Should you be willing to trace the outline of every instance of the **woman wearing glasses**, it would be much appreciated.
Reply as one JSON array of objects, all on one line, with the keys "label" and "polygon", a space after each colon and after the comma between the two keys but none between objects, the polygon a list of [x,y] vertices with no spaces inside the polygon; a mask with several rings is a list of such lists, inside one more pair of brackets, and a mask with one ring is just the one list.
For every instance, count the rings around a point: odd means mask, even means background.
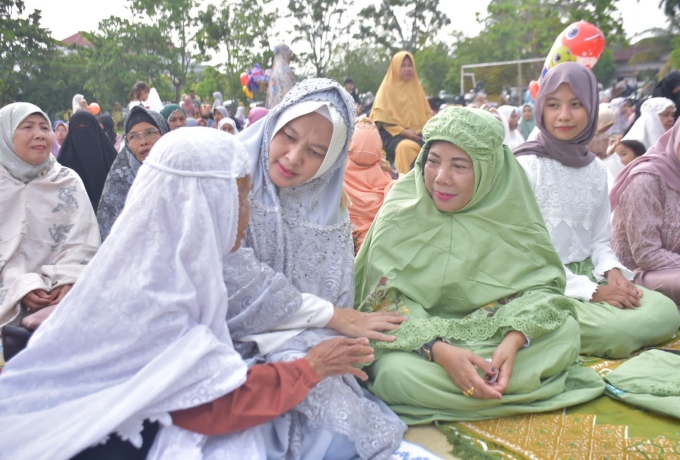
[{"label": "woman wearing glasses", "polygon": [[114,223],[123,209],[128,192],[138,172],[139,168],[146,158],[154,144],[165,134],[170,131],[168,124],[160,114],[149,110],[141,106],[133,106],[127,116],[124,123],[125,131],[125,145],[114,161],[108,174],[97,212],[97,218],[99,225],[102,241],[107,237]]}]

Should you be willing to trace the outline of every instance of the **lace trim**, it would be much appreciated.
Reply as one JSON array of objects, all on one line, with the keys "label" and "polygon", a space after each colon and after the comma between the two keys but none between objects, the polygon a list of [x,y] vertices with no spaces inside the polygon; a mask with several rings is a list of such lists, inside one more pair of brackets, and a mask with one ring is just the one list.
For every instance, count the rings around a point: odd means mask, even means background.
[{"label": "lace trim", "polygon": [[[390,350],[414,351],[424,344],[439,337],[450,340],[467,341],[479,341],[487,339],[497,334],[504,335],[511,331],[518,331],[529,337],[536,338],[558,329],[570,314],[569,311],[552,310],[538,313],[532,319],[516,317],[497,317],[481,319],[468,319],[456,320],[439,318],[419,319],[410,319],[401,325],[400,330],[396,333],[397,339],[393,342],[373,342],[372,346],[376,348],[375,353],[376,360]],[[548,299],[547,294],[543,299]]]},{"label": "lace trim", "polygon": [[650,388],[650,394],[658,396],[680,396],[680,382],[671,382],[673,383],[652,384]]},{"label": "lace trim", "polygon": [[[436,317],[423,318],[411,316],[398,330],[391,334],[398,338],[393,342],[372,341],[376,360],[390,350],[414,351],[424,344],[439,337],[459,341],[480,341],[488,339],[499,333],[503,336],[508,332],[515,330],[535,339],[560,327],[569,315],[575,315],[571,301],[566,297],[548,293],[527,291],[520,296],[512,296],[483,306],[471,312],[462,319],[447,319]],[[397,290],[388,286],[389,280],[384,276],[361,305],[359,310],[368,311],[397,311],[405,315],[410,315],[411,311],[401,293]]]}]

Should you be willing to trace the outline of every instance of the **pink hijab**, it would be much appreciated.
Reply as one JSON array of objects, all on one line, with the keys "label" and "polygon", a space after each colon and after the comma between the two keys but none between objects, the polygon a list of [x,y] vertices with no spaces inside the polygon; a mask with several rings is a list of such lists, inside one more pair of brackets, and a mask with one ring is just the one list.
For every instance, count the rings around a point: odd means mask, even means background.
[{"label": "pink hijab", "polygon": [[629,164],[619,174],[610,194],[610,199],[612,211],[617,207],[620,196],[626,189],[636,174],[645,173],[656,175],[671,189],[680,193],[680,161],[677,156],[677,152],[680,145],[680,118],[672,128],[661,136],[655,145],[648,150],[646,154],[639,157]]},{"label": "pink hijab", "polygon": [[252,109],[251,109],[248,116],[249,126],[253,124],[262,118],[266,116],[269,112],[269,110],[263,107],[256,107]]}]

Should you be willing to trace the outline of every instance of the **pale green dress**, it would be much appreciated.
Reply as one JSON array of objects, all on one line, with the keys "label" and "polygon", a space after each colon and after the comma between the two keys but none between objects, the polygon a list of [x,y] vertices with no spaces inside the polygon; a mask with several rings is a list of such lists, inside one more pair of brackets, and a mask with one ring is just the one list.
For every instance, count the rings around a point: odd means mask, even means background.
[{"label": "pale green dress", "polygon": [[[491,114],[476,109],[447,108],[427,123],[423,132],[428,142],[416,161],[416,167],[390,191],[356,259],[356,285],[355,308],[364,311],[395,310],[410,317],[394,334],[398,339],[393,342],[374,342],[376,362],[367,369],[370,377],[369,389],[382,399],[409,424],[425,423],[435,420],[473,420],[552,410],[588,401],[604,393],[604,383],[593,370],[579,366],[579,327],[574,317],[575,301],[563,296],[566,272],[552,245],[537,205],[523,171],[508,148],[503,146],[504,128]],[[440,365],[425,360],[414,352],[421,346],[439,336],[488,359],[507,332],[519,330],[532,340],[530,345],[518,352],[509,387],[500,401],[466,398]],[[422,166],[430,143],[437,140],[454,143],[469,154],[474,164],[475,190],[471,201],[461,210],[451,213],[439,212],[425,187]]]},{"label": "pale green dress", "polygon": [[626,403],[680,419],[680,355],[661,350],[649,350],[627,361],[605,376],[607,383],[607,394]]}]

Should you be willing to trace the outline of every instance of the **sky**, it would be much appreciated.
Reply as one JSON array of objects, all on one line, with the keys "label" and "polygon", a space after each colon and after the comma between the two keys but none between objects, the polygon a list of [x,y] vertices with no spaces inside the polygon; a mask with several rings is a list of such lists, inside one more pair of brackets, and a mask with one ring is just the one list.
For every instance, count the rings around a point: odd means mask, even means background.
[{"label": "sky", "polygon": [[[80,31],[86,31],[90,32],[96,30],[100,21],[112,15],[127,17],[129,14],[125,7],[128,2],[124,0],[95,1],[89,0],[25,0],[27,12],[39,8],[42,12],[42,25],[51,30],[54,38],[61,40]],[[625,31],[629,38],[650,28],[666,26],[665,17],[659,6],[659,0],[618,0],[618,5],[623,21]],[[466,1],[462,0],[446,0],[441,2],[441,8],[451,19],[452,23],[446,31],[442,31],[443,35],[454,30],[459,30],[469,36],[473,36],[480,32],[481,28],[476,21],[475,12],[485,13],[489,0]],[[277,43],[281,40],[285,41],[285,37],[272,37],[272,43]],[[285,0],[274,0],[285,7]]]}]

